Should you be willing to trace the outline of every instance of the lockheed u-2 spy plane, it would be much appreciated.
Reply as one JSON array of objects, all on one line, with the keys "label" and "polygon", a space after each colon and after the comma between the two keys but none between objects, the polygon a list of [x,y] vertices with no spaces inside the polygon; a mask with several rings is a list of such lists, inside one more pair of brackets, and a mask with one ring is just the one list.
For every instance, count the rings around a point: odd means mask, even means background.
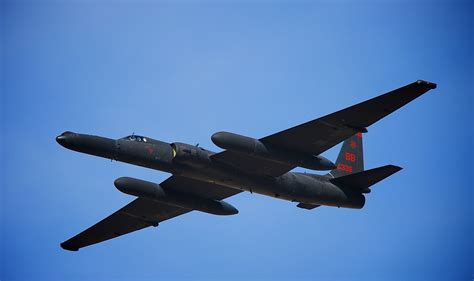
[{"label": "lockheed u-2 spy plane", "polygon": [[[362,133],[367,132],[367,127],[428,91],[436,88],[436,84],[420,80],[406,86],[320,118],[259,139],[226,132],[215,133],[211,138],[215,145],[226,150],[216,153],[197,146],[176,142],[170,144],[147,137],[132,135],[117,140],[96,136],[66,132],[56,138],[57,142],[66,148],[89,154],[171,173],[171,177],[158,184],[128,177],[117,178],[114,183],[117,189],[138,198],[103,220],[61,244],[62,248],[72,251],[151,226],[155,226],[164,221],[195,210],[217,215],[232,215],[238,213],[237,208],[222,200],[245,190],[298,203],[297,207],[311,210],[321,205],[360,209],[365,205],[365,194],[369,192],[372,185],[399,171],[400,167],[389,165],[364,171],[362,144]],[[335,164],[319,155],[340,142],[344,142]],[[325,175],[289,172],[297,166],[313,170],[331,170]]]}]

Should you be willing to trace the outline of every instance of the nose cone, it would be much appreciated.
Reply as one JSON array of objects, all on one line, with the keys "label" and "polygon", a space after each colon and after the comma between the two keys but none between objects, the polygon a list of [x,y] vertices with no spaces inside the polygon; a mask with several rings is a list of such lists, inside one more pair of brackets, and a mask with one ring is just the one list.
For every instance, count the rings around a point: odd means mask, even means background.
[{"label": "nose cone", "polygon": [[79,134],[67,131],[56,137],[56,141],[62,146],[68,149],[97,156],[106,158],[111,159],[115,159],[116,151],[116,144],[115,140],[110,139],[97,136],[83,134]]},{"label": "nose cone", "polygon": [[61,145],[63,145],[66,141],[67,137],[63,135],[60,135],[56,137],[56,141]]},{"label": "nose cone", "polygon": [[73,139],[76,134],[73,133],[69,131],[67,131],[56,137],[56,142],[57,140],[58,144],[62,145],[63,147],[67,147],[71,144]]}]

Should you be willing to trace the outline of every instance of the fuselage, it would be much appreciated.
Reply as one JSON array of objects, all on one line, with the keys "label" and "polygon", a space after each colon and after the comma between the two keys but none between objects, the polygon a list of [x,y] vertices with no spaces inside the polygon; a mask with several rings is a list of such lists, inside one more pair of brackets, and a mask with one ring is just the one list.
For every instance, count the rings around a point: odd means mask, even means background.
[{"label": "fuselage", "polygon": [[116,140],[97,136],[65,132],[57,138],[58,143],[67,148],[77,151],[140,166],[162,171],[206,182],[210,182],[235,189],[252,192],[294,202],[299,202],[308,204],[332,206],[351,208],[363,208],[366,199],[362,194],[343,189],[329,182],[330,175],[318,175],[314,174],[289,172],[277,177],[259,175],[241,171],[230,166],[212,159],[213,152],[200,147],[182,143],[168,143],[146,137],[136,136],[130,136]]}]

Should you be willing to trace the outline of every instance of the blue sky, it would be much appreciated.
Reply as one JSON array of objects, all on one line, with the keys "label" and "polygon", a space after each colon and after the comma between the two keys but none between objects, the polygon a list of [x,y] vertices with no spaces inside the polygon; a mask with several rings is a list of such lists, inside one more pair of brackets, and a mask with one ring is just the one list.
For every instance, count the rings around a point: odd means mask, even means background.
[{"label": "blue sky", "polygon": [[[175,2],[131,1],[1,1],[1,167],[0,280],[469,280],[473,278],[472,175],[473,12],[472,2],[444,1],[333,1],[323,2],[179,1]],[[218,151],[209,139],[212,134],[222,129],[258,138],[332,112],[423,78],[438,83],[438,87],[370,128],[364,139],[366,169],[393,163],[404,167],[402,171],[375,186],[363,210],[353,210],[324,207],[311,211],[296,208],[295,204],[245,192],[228,200],[241,211],[237,216],[221,217],[195,212],[151,228],[75,252],[61,250],[58,244],[108,215],[133,199],[115,189],[112,182],[121,175],[159,182],[169,176],[164,173],[68,151],[55,143],[55,136],[66,130],[118,138],[133,132],[170,142],[177,141],[200,145]],[[335,161],[338,146],[322,154]]]}]

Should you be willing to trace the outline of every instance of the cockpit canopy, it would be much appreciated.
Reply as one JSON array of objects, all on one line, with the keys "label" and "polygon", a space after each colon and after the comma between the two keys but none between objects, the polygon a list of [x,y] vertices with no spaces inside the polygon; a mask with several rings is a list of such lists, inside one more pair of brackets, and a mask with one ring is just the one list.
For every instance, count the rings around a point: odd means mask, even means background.
[{"label": "cockpit canopy", "polygon": [[123,138],[124,139],[132,141],[143,142],[148,142],[148,139],[146,137],[135,135],[130,135]]}]

